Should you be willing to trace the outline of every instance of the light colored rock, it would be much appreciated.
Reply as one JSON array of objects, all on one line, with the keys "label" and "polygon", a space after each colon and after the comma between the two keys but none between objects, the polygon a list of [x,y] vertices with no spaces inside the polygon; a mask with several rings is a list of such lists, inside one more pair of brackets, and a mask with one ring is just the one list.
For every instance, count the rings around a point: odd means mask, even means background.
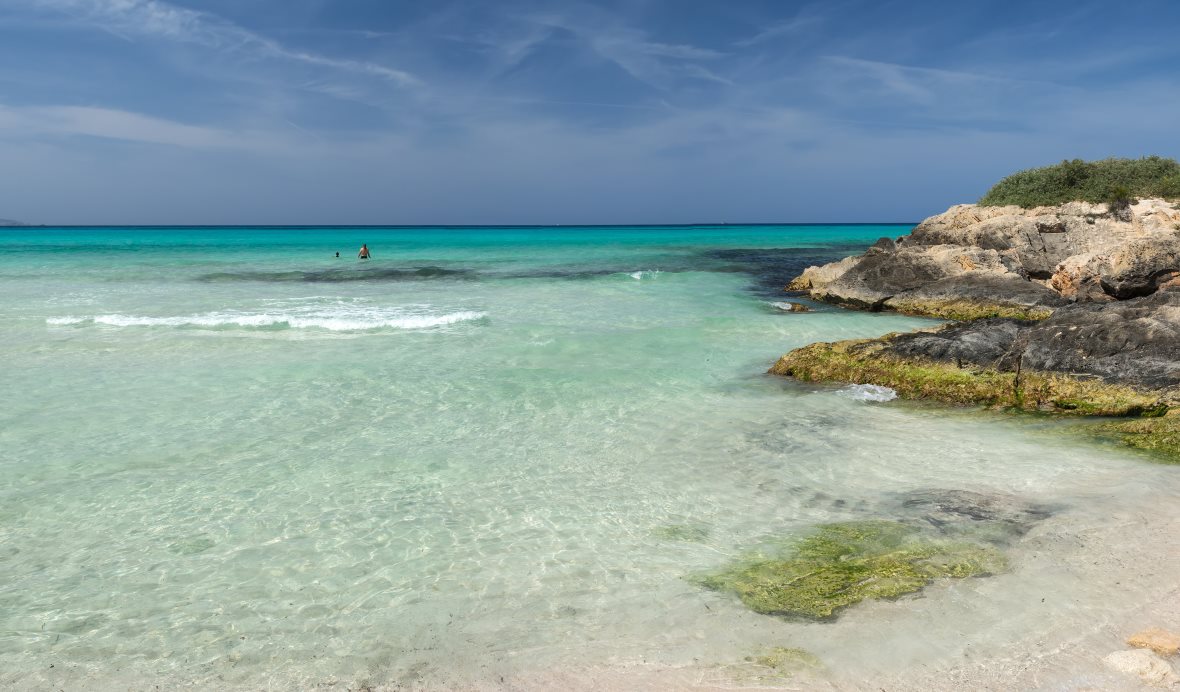
[{"label": "light colored rock", "polygon": [[819,266],[813,266],[808,268],[788,285],[787,290],[817,290],[823,288],[840,277],[846,271],[859,262],[860,257],[851,256],[837,262]]},{"label": "light colored rock", "polygon": [[1149,649],[1162,656],[1175,656],[1180,649],[1180,635],[1158,628],[1149,628],[1128,638],[1127,644],[1133,647]]},{"label": "light colored rock", "polygon": [[1116,671],[1135,676],[1144,684],[1155,687],[1168,688],[1180,684],[1180,677],[1169,663],[1149,651],[1142,649],[1136,649],[1127,651],[1117,651],[1110,654],[1103,659],[1104,664]]},{"label": "light colored rock", "polygon": [[[948,305],[965,301],[1029,307],[1029,297],[1038,301],[1030,307],[1052,309],[1067,302],[1100,302],[1149,295],[1165,287],[1180,283],[1180,209],[1161,199],[1144,199],[1131,206],[1128,222],[1111,217],[1104,204],[1073,202],[1053,207],[980,207],[976,205],[958,205],[925,220],[898,243],[878,243],[863,255],[820,267],[810,267],[788,287],[808,291],[816,299],[870,309],[929,304],[934,315],[944,310],[939,302],[929,303],[931,285]],[[980,276],[1002,279],[999,284],[1014,286],[1021,282],[1043,286],[1050,291],[1020,291],[1012,295],[979,296]],[[959,276],[964,279],[962,295],[955,294]]]}]

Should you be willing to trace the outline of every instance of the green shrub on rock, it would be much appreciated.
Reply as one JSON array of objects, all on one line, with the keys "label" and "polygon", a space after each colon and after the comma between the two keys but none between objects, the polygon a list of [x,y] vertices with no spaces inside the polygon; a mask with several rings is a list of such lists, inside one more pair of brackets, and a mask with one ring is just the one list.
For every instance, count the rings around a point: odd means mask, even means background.
[{"label": "green shrub on rock", "polygon": [[1130,221],[1130,207],[1137,201],[1131,196],[1131,192],[1125,187],[1120,185],[1113,188],[1109,194],[1106,201],[1110,215],[1120,220],[1126,221]]},{"label": "green shrub on rock", "polygon": [[1110,158],[1091,162],[1075,159],[1051,166],[1024,170],[1006,177],[990,189],[978,204],[985,206],[1017,205],[1028,208],[1049,205],[1057,205],[1072,201],[1103,203],[1110,202],[1110,192],[1118,187],[1125,188],[1127,197],[1180,197],[1180,165],[1174,159],[1154,156],[1137,159]]},{"label": "green shrub on rock", "polygon": [[1180,173],[1173,174],[1161,179],[1156,192],[1157,195],[1166,199],[1173,200],[1180,199]]}]

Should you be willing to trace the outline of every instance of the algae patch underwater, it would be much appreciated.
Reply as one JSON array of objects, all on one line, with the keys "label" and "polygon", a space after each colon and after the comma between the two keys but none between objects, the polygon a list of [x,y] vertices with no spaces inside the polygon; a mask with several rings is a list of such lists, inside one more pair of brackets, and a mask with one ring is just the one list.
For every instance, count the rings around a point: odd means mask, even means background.
[{"label": "algae patch underwater", "polygon": [[1117,422],[1110,422],[1097,426],[1096,431],[1100,436],[1115,438],[1125,445],[1152,454],[1155,461],[1172,464],[1180,464],[1180,415],[1172,414],[1159,417]]},{"label": "algae patch underwater", "polygon": [[753,555],[717,573],[696,578],[705,588],[735,593],[745,605],[758,613],[820,620],[832,618],[842,609],[866,599],[891,599],[920,590],[937,578],[961,578],[994,574],[1007,568],[1007,559],[994,547],[962,541],[950,541],[924,533],[919,528],[894,521],[857,521],[824,525],[779,556]]}]

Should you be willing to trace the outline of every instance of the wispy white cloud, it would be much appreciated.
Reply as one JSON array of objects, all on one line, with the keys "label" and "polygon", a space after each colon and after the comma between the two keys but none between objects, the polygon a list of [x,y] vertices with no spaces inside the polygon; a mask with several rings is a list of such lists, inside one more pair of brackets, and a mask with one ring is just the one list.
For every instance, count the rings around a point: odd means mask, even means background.
[{"label": "wispy white cloud", "polygon": [[[587,37],[589,43],[599,55],[615,63],[636,79],[659,88],[668,88],[675,71],[668,65],[714,60],[725,55],[717,51],[688,45],[674,45],[648,41],[638,32],[630,30],[616,30],[612,32],[598,32]],[[690,76],[701,77],[699,72]]]},{"label": "wispy white cloud", "polygon": [[383,78],[403,86],[417,86],[422,82],[409,72],[373,62],[338,58],[290,48],[274,40],[211,14],[174,6],[160,0],[24,0],[39,8],[63,12],[100,29],[123,37],[142,36],[195,44],[215,49],[252,52],[260,57],[284,60]]},{"label": "wispy white cloud", "polygon": [[[690,14],[675,0],[630,3],[524,0],[346,4],[315,0],[317,23],[356,29],[310,26],[280,0],[250,0],[223,16],[180,7],[194,0],[0,0],[0,26],[17,39],[0,49],[0,151],[2,187],[20,204],[4,214],[36,221],[139,221],[502,222],[760,219],[914,218],[945,203],[968,201],[999,174],[1068,157],[1162,153],[1180,113],[1172,47],[1157,28],[1129,21],[1114,35],[1096,19],[1080,26],[1046,19],[1045,33],[1013,38],[1010,26],[949,5],[937,25],[921,22],[919,7],[846,0],[840,13],[824,2],[794,15],[777,3],[705,4]],[[113,33],[139,45],[77,40],[77,28]],[[164,167],[189,181],[185,187],[158,175]],[[1098,38],[1123,47],[1094,50]],[[969,43],[978,35],[996,35],[994,42]],[[1111,122],[1135,122],[1135,128],[1110,128]]]},{"label": "wispy white cloud", "polygon": [[0,137],[7,135],[23,138],[47,135],[54,136],[89,136],[133,142],[168,145],[189,148],[238,148],[260,144],[262,140],[249,138],[223,129],[191,125],[122,110],[92,107],[64,106],[17,107],[0,105]]},{"label": "wispy white cloud", "polygon": [[618,17],[600,11],[588,12],[583,7],[581,12],[554,13],[532,17],[531,21],[540,26],[563,29],[577,37],[597,55],[615,64],[636,80],[664,91],[673,85],[678,74],[687,74],[692,77],[705,78],[699,73],[687,73],[680,68],[685,64],[712,61],[726,57],[726,53],[713,49],[687,44],[673,44],[651,40],[646,32],[623,23]]},{"label": "wispy white cloud", "polygon": [[819,16],[809,15],[807,16],[799,16],[784,22],[776,23],[752,36],[734,43],[736,47],[746,48],[775,40],[788,38],[816,25],[822,20]]},{"label": "wispy white cloud", "polygon": [[684,74],[697,79],[714,82],[728,86],[735,86],[735,82],[719,75],[703,66],[696,64],[689,64],[684,66],[683,70]]},{"label": "wispy white cloud", "polygon": [[[1017,88],[1059,89],[1057,84],[964,71],[906,65],[884,61],[838,56],[826,56],[827,63],[840,69],[845,76],[866,79],[880,88],[890,97],[902,98],[924,106],[934,105],[953,92],[974,100],[997,91],[1010,91]],[[870,94],[858,89],[858,97],[863,98]]]}]

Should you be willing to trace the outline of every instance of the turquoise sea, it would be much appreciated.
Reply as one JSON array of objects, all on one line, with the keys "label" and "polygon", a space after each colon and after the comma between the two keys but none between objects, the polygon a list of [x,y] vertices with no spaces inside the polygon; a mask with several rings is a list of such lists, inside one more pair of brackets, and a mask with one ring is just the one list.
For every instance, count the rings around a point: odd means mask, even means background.
[{"label": "turquoise sea", "polygon": [[[949,682],[1117,686],[1098,662],[1134,628],[1175,612],[1175,575],[1180,567],[1180,471],[1075,433],[1070,422],[879,400],[858,389],[800,384],[763,374],[779,355],[801,345],[936,325],[935,321],[817,306],[808,314],[781,311],[782,285],[805,267],[860,252],[879,237],[905,234],[908,225],[479,228],[0,228],[0,689],[554,689],[670,689],[791,685],[746,661],[776,647],[803,647],[823,662],[809,685],[946,689]],[[1048,517],[1008,547],[1012,568],[997,576],[937,583],[913,598],[860,604],[828,624],[755,615],[730,595],[703,590],[693,579],[773,540],[803,535],[821,522],[905,517],[907,492],[975,492],[1050,507]],[[372,249],[372,261],[355,259],[361,242]]]}]

